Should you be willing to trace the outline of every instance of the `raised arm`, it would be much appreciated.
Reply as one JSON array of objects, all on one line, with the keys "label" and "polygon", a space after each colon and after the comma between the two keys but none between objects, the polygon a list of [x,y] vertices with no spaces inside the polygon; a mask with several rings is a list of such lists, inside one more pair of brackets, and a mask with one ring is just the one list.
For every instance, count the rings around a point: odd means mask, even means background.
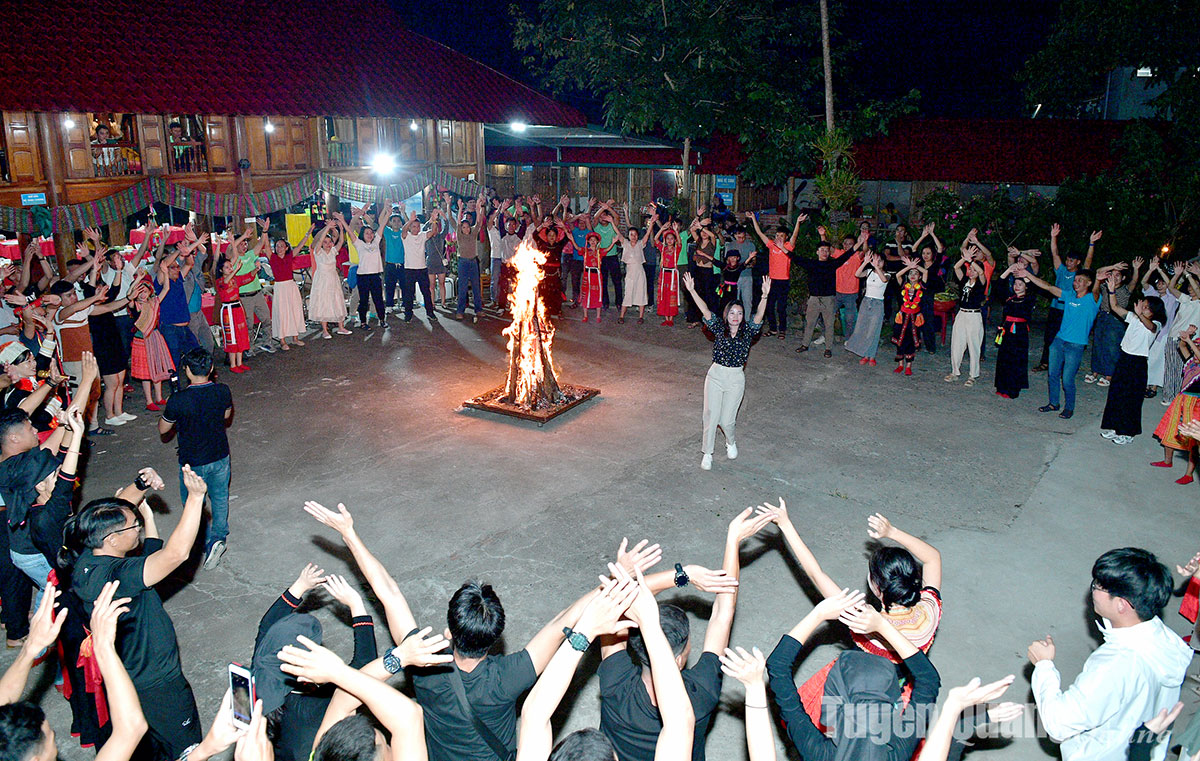
[{"label": "raised arm", "polygon": [[131,598],[114,599],[119,587],[119,581],[106,583],[94,603],[90,624],[93,652],[103,680],[113,732],[96,755],[96,761],[128,761],[148,728],[136,690],[123,663],[117,653],[115,642],[118,617],[127,612]]},{"label": "raised arm", "polygon": [[753,318],[754,323],[760,325],[762,324],[766,314],[768,302],[768,297],[771,287],[771,278],[765,275],[762,279],[762,293],[758,307]]},{"label": "raised arm", "polygon": [[[147,557],[143,569],[143,582],[146,587],[152,587],[164,579],[188,558],[197,535],[207,487],[202,478],[193,472],[190,466],[184,465],[182,469],[182,476],[187,492],[184,508],[179,522],[162,548]],[[150,526],[147,524],[147,536],[150,537]]]},{"label": "raised arm", "polygon": [[1062,289],[1047,282],[1031,272],[1022,264],[1020,262],[1014,269],[1014,275],[1028,280],[1035,285],[1047,291],[1056,297],[1061,297],[1063,293]]},{"label": "raised arm", "polygon": [[736,679],[743,684],[745,691],[744,705],[748,756],[750,761],[776,761],[775,743],[767,701],[765,675],[766,659],[756,646],[749,652],[739,646],[736,650],[727,648],[720,659],[723,673]]},{"label": "raised arm", "polygon": [[840,595],[843,589],[825,573],[815,557],[801,538],[789,518],[784,500],[781,497],[778,507],[767,503],[756,510],[761,515],[770,515],[771,519],[778,527],[793,554],[810,580],[825,599]]},{"label": "raised arm", "polygon": [[306,501],[303,509],[318,521],[338,532],[376,597],[384,607],[391,638],[397,645],[407,635],[417,628],[415,618],[407,601],[396,582],[384,566],[367,548],[355,530],[352,516],[343,504],[339,503],[335,512],[314,501]]},{"label": "raised arm", "polygon": [[1058,238],[1061,232],[1061,226],[1057,222],[1052,224],[1050,231],[1050,248],[1053,266],[1056,271],[1063,263],[1060,254],[1058,243]]},{"label": "raised arm", "polygon": [[[729,577],[740,581],[740,544],[774,520],[771,515],[755,513],[754,507],[748,507],[730,522],[727,531],[723,562],[723,569]],[[738,595],[738,587],[734,586],[730,591],[717,594],[713,606],[709,622],[706,628],[703,651],[720,656],[728,646]]]},{"label": "raised arm", "polygon": [[685,286],[692,297],[704,320],[706,321],[712,318],[712,313],[708,308],[703,298],[696,292],[694,280],[690,272],[683,275],[683,281]]},{"label": "raised arm", "polygon": [[868,536],[877,540],[891,539],[909,551],[922,565],[923,584],[928,587],[940,588],[942,579],[942,562],[940,552],[930,544],[893,526],[888,519],[878,512],[868,518]]},{"label": "raised arm", "polygon": [[1086,256],[1084,260],[1083,266],[1086,270],[1091,268],[1095,252],[1096,244],[1102,237],[1103,231],[1101,230],[1097,230],[1092,232],[1089,238],[1089,243]]},{"label": "raised arm", "polygon": [[808,215],[804,213],[800,213],[797,217],[790,239],[790,244],[794,247],[798,238],[800,227],[800,225],[808,219]]},{"label": "raised arm", "polygon": [[745,217],[747,219],[751,222],[755,232],[762,242],[769,247],[772,241],[765,235],[760,226],[756,215],[750,212],[746,212]]},{"label": "raised arm", "polygon": [[46,649],[54,645],[57,640],[67,613],[63,609],[56,618],[54,614],[54,607],[60,593],[53,584],[48,584],[43,593],[42,599],[29,624],[29,633],[17,654],[16,658],[0,678],[0,705],[7,705],[21,700],[33,665]]}]

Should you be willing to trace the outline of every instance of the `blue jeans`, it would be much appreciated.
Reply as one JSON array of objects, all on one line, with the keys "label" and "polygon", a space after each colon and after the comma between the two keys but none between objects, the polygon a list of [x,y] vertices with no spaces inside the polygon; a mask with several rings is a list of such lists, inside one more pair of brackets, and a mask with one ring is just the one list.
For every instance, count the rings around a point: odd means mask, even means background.
[{"label": "blue jeans", "polygon": [[[844,338],[848,338],[853,335],[858,315],[858,293],[836,293],[836,301],[835,314],[840,315]],[[833,326],[829,326],[831,332]]]},{"label": "blue jeans", "polygon": [[14,565],[33,581],[38,590],[33,603],[33,609],[36,610],[42,599],[42,595],[52,568],[46,558],[40,553],[26,555],[10,550],[9,555]]},{"label": "blue jeans", "polygon": [[1075,379],[1087,345],[1066,342],[1056,336],[1050,347],[1048,380],[1049,404],[1059,405],[1060,383],[1065,394],[1065,410],[1074,410],[1076,389]]},{"label": "blue jeans", "polygon": [[459,257],[458,262],[458,278],[457,315],[463,315],[468,304],[468,291],[473,299],[475,313],[478,314],[482,310],[480,266],[477,259],[466,259]]},{"label": "blue jeans", "polygon": [[404,266],[402,262],[398,263],[386,262],[384,268],[384,299],[386,308],[391,308],[397,303],[396,292],[397,288],[402,286],[404,279]]},{"label": "blue jeans", "polygon": [[200,348],[199,344],[189,325],[160,324],[158,328],[166,343],[177,372],[182,369],[182,357],[189,351],[196,348]]},{"label": "blue jeans", "polygon": [[490,283],[490,300],[494,303],[498,302],[502,267],[502,259],[494,256],[491,260]]},{"label": "blue jeans", "polygon": [[[231,472],[231,457],[227,456],[220,460],[202,465],[191,465],[192,470],[206,483],[211,512],[211,519],[206,531],[205,546],[206,552],[217,541],[226,541],[229,532],[228,519],[228,501]],[[181,468],[180,473],[180,487],[181,501],[187,501],[187,492]]]}]

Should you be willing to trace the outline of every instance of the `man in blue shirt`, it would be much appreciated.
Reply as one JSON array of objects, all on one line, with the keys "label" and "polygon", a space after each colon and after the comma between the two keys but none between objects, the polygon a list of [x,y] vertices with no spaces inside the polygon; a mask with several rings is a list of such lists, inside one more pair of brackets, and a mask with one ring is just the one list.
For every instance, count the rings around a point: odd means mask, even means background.
[{"label": "man in blue shirt", "polygon": [[1063,312],[1061,324],[1050,346],[1048,384],[1049,403],[1039,408],[1040,412],[1059,411],[1060,387],[1065,394],[1065,405],[1058,416],[1066,420],[1072,417],[1075,404],[1075,379],[1094,322],[1099,311],[1099,294],[1101,283],[1111,270],[1128,266],[1123,263],[1103,268],[1096,272],[1086,269],[1076,270],[1072,276],[1072,290],[1065,291],[1060,287],[1052,285],[1032,274],[1020,263],[1013,273],[1017,277],[1023,278],[1044,289],[1063,302]]},{"label": "man in blue shirt", "polygon": [[[1055,276],[1054,283],[1060,292],[1071,293],[1073,280],[1078,270],[1091,268],[1095,250],[1095,245],[1102,235],[1102,231],[1095,231],[1091,234],[1086,256],[1082,259],[1077,253],[1069,252],[1060,258],[1058,239],[1061,229],[1059,223],[1054,223],[1051,228],[1050,246]],[[1049,360],[1049,350],[1062,322],[1064,310],[1064,299],[1060,297],[1052,300],[1048,310],[1044,336],[1043,350],[1039,365],[1034,368],[1035,372],[1047,370]]]},{"label": "man in blue shirt", "polygon": [[385,310],[394,312],[396,301],[396,290],[403,287],[405,275],[404,262],[404,249],[402,241],[403,220],[396,207],[391,207],[390,212],[385,212],[381,207],[380,214],[391,213],[383,230],[384,260],[384,292]]}]

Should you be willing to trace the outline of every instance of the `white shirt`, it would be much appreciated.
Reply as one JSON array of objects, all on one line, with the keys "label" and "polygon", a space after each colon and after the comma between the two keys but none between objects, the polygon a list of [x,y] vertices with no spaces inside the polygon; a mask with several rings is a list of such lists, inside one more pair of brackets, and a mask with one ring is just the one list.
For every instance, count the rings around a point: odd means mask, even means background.
[{"label": "white shirt", "polygon": [[382,257],[380,247],[381,237],[377,233],[370,244],[360,237],[353,241],[359,260],[357,273],[361,275],[382,273],[383,269]]},{"label": "white shirt", "polygon": [[1190,324],[1200,327],[1200,302],[1186,293],[1179,297],[1177,310],[1169,332],[1168,339],[1178,339]]},{"label": "white shirt", "polygon": [[[115,300],[119,300],[127,298],[131,280],[136,273],[132,266],[126,263],[125,267],[120,271],[121,276],[121,280]],[[101,273],[101,280],[110,287],[117,278],[118,271],[110,267]],[[128,315],[128,310],[124,307],[112,313],[116,316],[124,316]]]},{"label": "white shirt", "polygon": [[876,271],[872,269],[868,274],[866,278],[865,291],[865,298],[882,300],[886,291],[887,281],[879,277]]},{"label": "white shirt", "polygon": [[500,258],[501,252],[501,241],[502,237],[500,231],[494,227],[488,227],[488,234],[491,254],[491,258]]},{"label": "white shirt", "polygon": [[[1031,684],[1041,721],[1049,736],[1060,743],[1063,761],[1125,761],[1130,738],[1141,723],[1177,701],[1193,651],[1156,617],[1134,626],[1116,629],[1104,621],[1100,625],[1105,642],[1088,658],[1075,682],[1063,692],[1061,688],[1061,676],[1051,660],[1039,661],[1034,667]],[[1158,761],[1165,757],[1168,742],[1160,742],[1151,756]]]},{"label": "white shirt", "polygon": [[509,262],[515,255],[518,247],[522,240],[517,234],[506,234],[501,240],[500,248],[501,258],[504,263]]},{"label": "white shirt", "polygon": [[[1148,356],[1150,347],[1154,341],[1156,334],[1148,329],[1132,310],[1126,314],[1125,321],[1128,326],[1120,345],[1121,350],[1125,353],[1135,356]],[[1153,322],[1156,327],[1161,328],[1158,322]]]},{"label": "white shirt", "polygon": [[427,265],[425,250],[425,243],[429,233],[423,230],[417,234],[407,233],[403,238],[403,243],[405,256],[404,265],[406,269],[425,269]]}]

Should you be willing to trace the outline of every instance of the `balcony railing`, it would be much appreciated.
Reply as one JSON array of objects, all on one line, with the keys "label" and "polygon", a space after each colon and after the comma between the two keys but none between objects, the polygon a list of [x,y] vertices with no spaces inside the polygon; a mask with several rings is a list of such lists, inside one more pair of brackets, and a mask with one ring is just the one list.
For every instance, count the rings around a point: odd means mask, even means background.
[{"label": "balcony railing", "polygon": [[358,145],[354,142],[345,142],[332,138],[325,143],[328,157],[328,167],[359,167],[358,154]]},{"label": "balcony railing", "polygon": [[92,144],[92,150],[94,176],[98,178],[137,175],[142,174],[142,159],[135,144],[109,143],[111,144]]},{"label": "balcony railing", "polygon": [[203,143],[181,145],[171,145],[171,173],[202,173],[208,171],[206,148]]}]

